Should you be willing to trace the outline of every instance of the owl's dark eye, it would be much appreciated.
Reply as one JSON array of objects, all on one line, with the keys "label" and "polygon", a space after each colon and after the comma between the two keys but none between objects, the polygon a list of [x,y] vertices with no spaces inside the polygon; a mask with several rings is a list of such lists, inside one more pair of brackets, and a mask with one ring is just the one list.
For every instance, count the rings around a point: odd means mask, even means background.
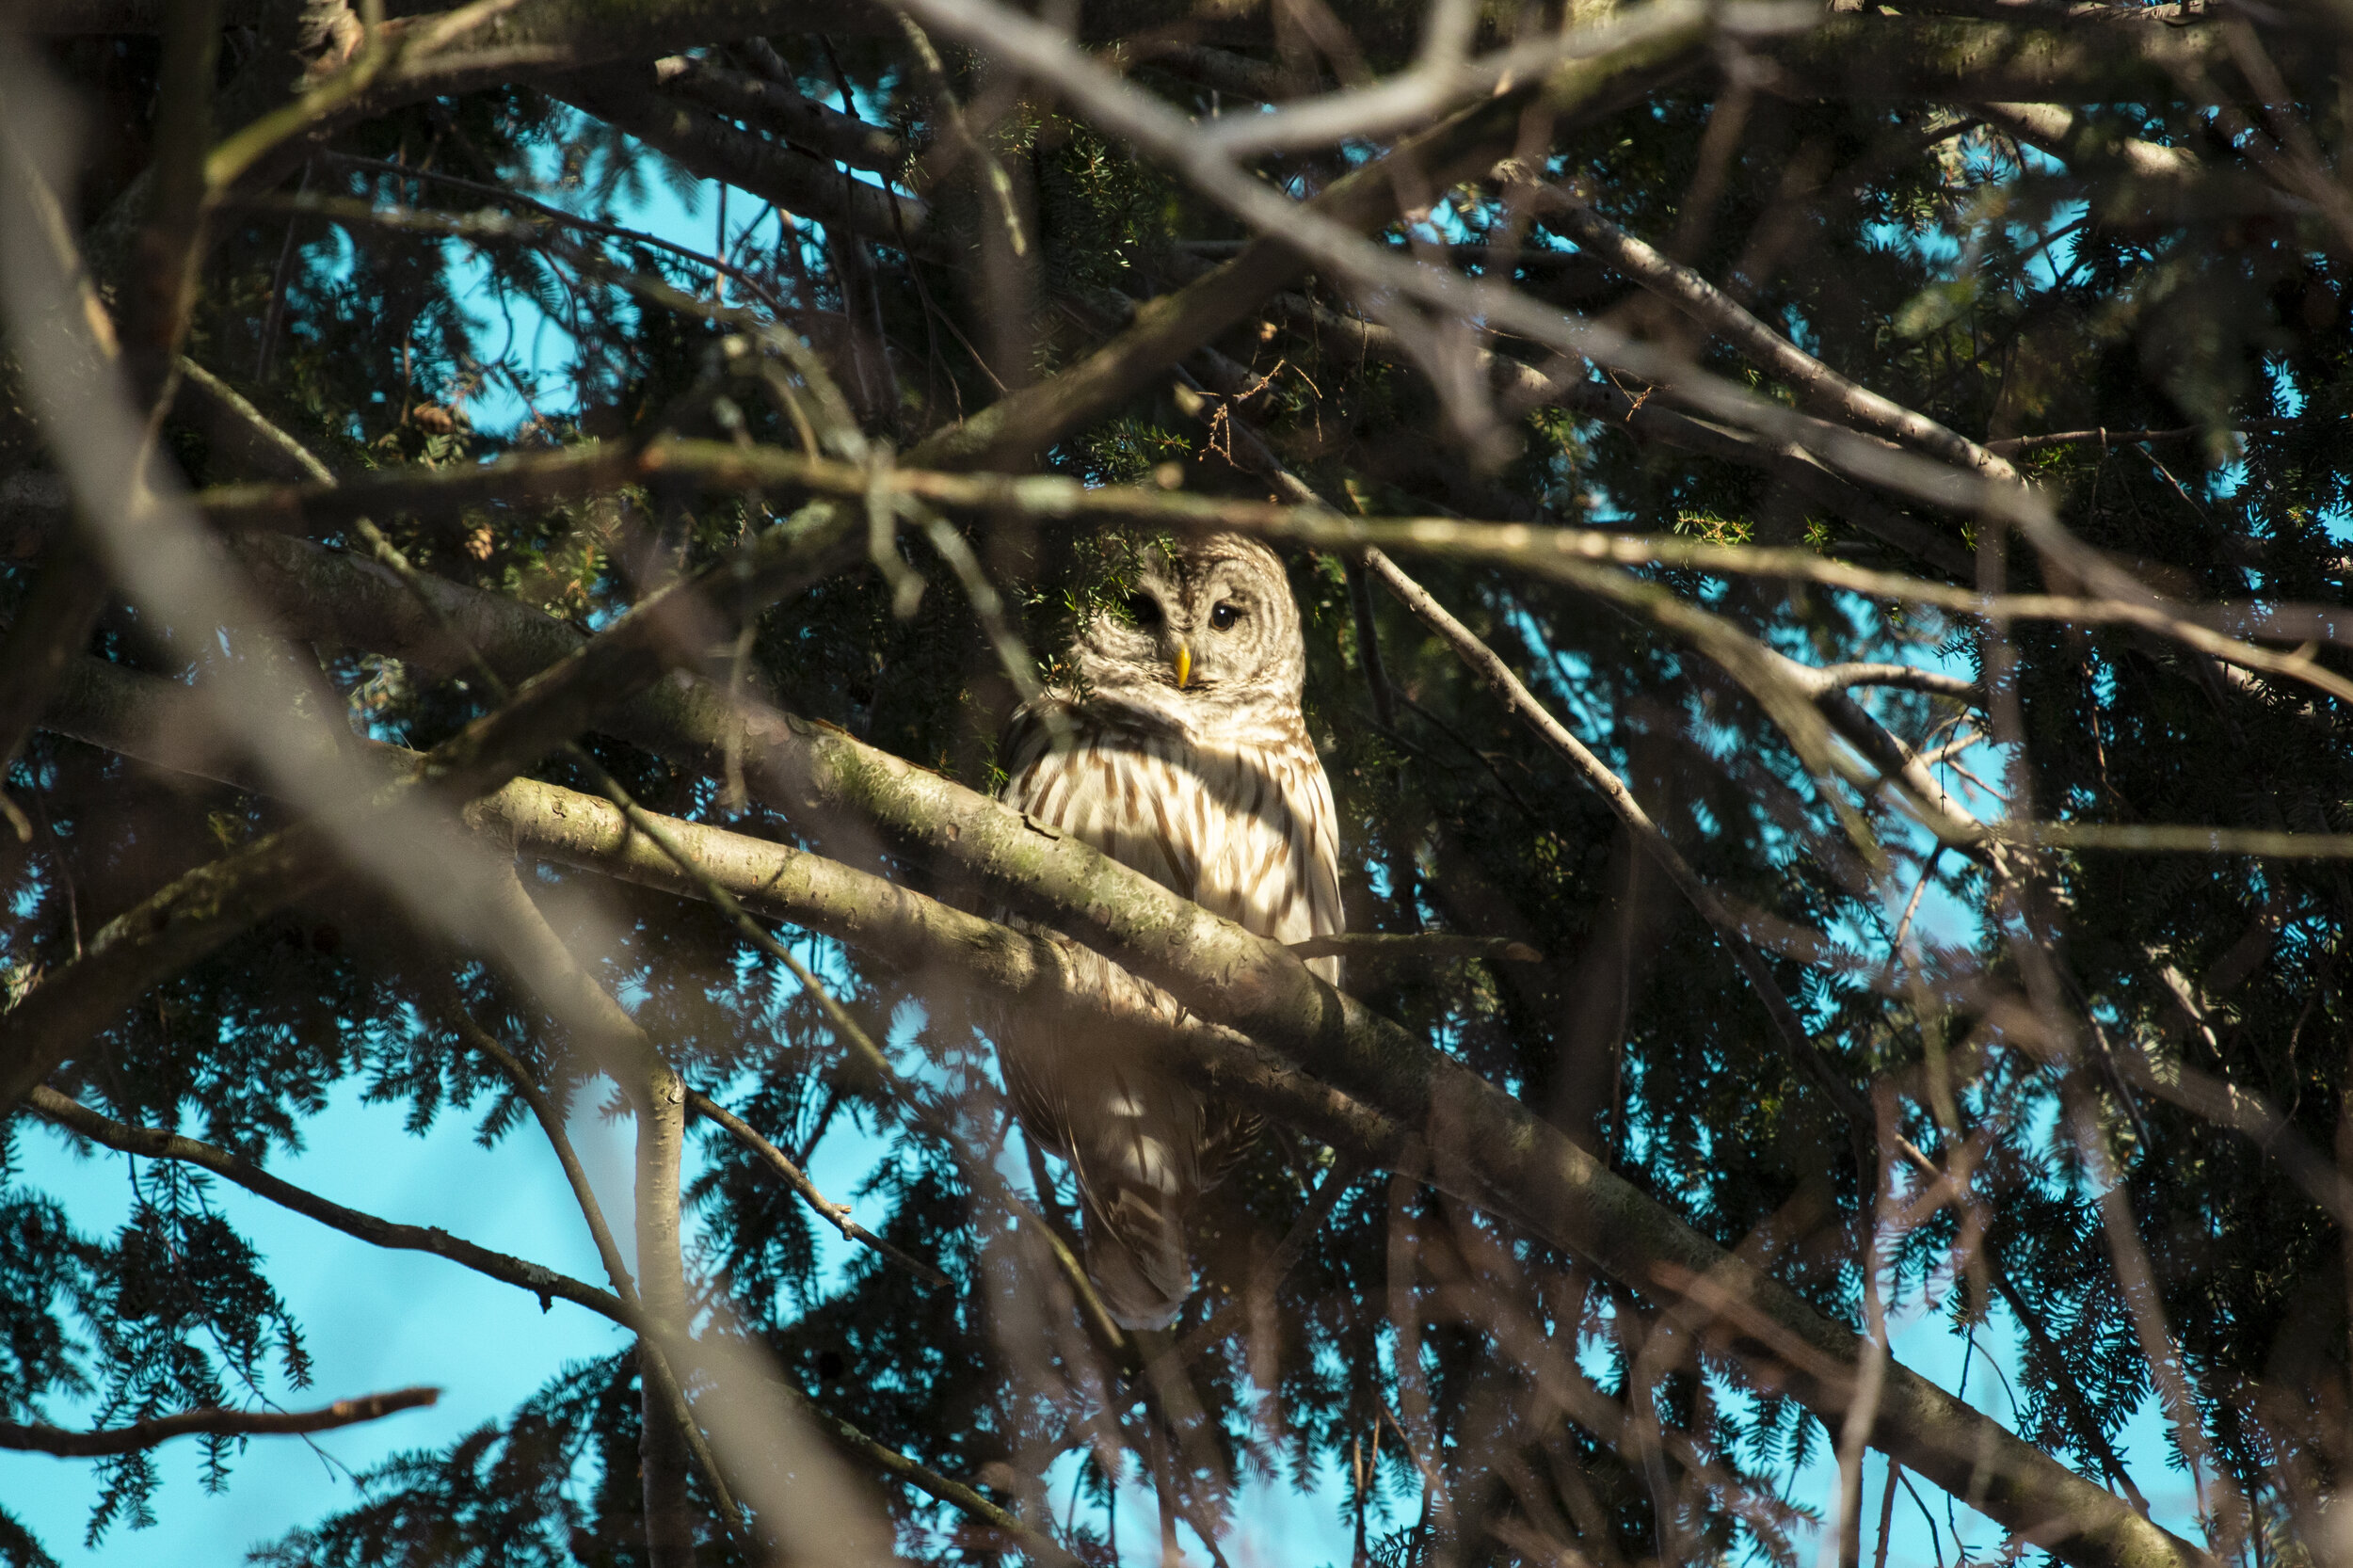
[{"label": "owl's dark eye", "polygon": [[1228,601],[1215,605],[1210,614],[1210,623],[1213,629],[1222,632],[1230,630],[1242,619],[1245,612],[1238,605]]},{"label": "owl's dark eye", "polygon": [[1136,593],[1128,596],[1123,604],[1130,619],[1139,627],[1147,630],[1158,628],[1161,619],[1161,612],[1158,601],[1147,594]]}]

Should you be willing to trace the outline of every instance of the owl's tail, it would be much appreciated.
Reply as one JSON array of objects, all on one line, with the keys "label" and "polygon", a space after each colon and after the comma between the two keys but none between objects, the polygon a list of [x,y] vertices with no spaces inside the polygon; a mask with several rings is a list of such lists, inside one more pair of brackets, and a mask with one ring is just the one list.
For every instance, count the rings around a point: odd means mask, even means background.
[{"label": "owl's tail", "polygon": [[1113,1320],[1126,1329],[1160,1329],[1172,1323],[1193,1290],[1188,1227],[1196,1201],[1215,1177],[1203,1170],[1204,1101],[1192,1088],[1139,1064],[1115,1042],[1077,1041],[1056,1034],[1030,1035],[1014,1029],[1001,1050],[1007,1082],[1029,1135],[1070,1162],[1081,1203],[1087,1270]]},{"label": "owl's tail", "polygon": [[1129,1331],[1165,1329],[1174,1322],[1193,1290],[1193,1279],[1185,1224],[1192,1192],[1118,1181],[1107,1192],[1094,1193],[1085,1212],[1086,1268],[1114,1322]]}]

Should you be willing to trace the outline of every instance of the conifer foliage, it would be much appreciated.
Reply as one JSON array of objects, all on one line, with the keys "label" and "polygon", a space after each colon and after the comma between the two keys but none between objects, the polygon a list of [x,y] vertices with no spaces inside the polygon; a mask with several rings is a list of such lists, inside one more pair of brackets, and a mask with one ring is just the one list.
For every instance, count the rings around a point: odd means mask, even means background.
[{"label": "conifer foliage", "polygon": [[[286,1460],[282,1435],[370,1420],[431,1395],[308,1386],[305,1309],[210,1198],[220,1184],[615,1325],[612,1354],[560,1366],[506,1418],[361,1474],[346,1507],[254,1548],[267,1564],[1223,1563],[1250,1554],[1249,1496],[1305,1491],[1356,1566],[1906,1560],[1966,1510],[1978,1543],[2091,1568],[2335,1560],[2352,1416],[2353,1017],[2337,978],[2353,933],[2353,620],[2345,608],[2353,416],[2353,23],[2332,7],[2049,0],[1078,3],[912,0],[20,0],[0,33],[0,1446],[79,1456],[104,1477],[91,1535],[139,1527],[184,1434],[209,1484]],[[1112,538],[1252,531],[1283,550],[1307,630],[1309,717],[1342,821],[1346,984],[995,804],[1000,728],[1119,585]],[[1009,1121],[986,1027],[1012,1006],[1164,1062],[1265,1120],[1198,1235],[1198,1292],[1166,1334],[1114,1326],[1083,1272],[1070,1175]],[[604,1273],[581,1279],[278,1174],[351,1086],[420,1130],[456,1117],[498,1152],[564,1160]],[[76,1210],[25,1174],[31,1140],[130,1157],[130,1211]],[[600,1205],[565,1132],[576,1105],[614,1114],[635,1152],[627,1198]],[[1903,1365],[1940,1332],[2009,1371],[1998,1420]],[[857,1214],[807,1173],[843,1146],[869,1157]],[[0,1562],[70,1556],[0,1505]]]}]

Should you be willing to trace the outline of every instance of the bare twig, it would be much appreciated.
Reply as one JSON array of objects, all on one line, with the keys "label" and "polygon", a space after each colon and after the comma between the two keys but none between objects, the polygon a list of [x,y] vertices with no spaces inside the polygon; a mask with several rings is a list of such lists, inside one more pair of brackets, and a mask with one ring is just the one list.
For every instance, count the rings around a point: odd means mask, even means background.
[{"label": "bare twig", "polygon": [[139,1451],[184,1435],[243,1436],[310,1433],[372,1421],[401,1411],[436,1404],[442,1390],[435,1387],[413,1387],[343,1400],[311,1411],[283,1412],[201,1408],[139,1421],[117,1428],[79,1431],[44,1426],[0,1423],[0,1449],[28,1450],[68,1457],[101,1457]]},{"label": "bare twig", "polygon": [[699,1091],[688,1090],[688,1110],[718,1124],[738,1140],[763,1163],[781,1176],[802,1200],[849,1240],[859,1242],[935,1286],[951,1288],[952,1283],[944,1274],[854,1221],[848,1206],[828,1201],[799,1167],[746,1122]]},{"label": "bare twig", "polygon": [[534,1294],[543,1302],[565,1299],[634,1330],[637,1314],[617,1297],[535,1263],[474,1245],[440,1229],[394,1223],[328,1201],[273,1176],[233,1152],[178,1134],[119,1123],[47,1087],[36,1087],[24,1097],[26,1108],[74,1134],[109,1147],[148,1158],[178,1160],[205,1169],[269,1201],[376,1247],[429,1253]]}]

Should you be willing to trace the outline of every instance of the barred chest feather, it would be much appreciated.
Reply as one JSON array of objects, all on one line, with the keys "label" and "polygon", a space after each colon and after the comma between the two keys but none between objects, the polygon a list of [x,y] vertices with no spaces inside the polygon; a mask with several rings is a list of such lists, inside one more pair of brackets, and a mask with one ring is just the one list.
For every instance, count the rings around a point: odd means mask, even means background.
[{"label": "barred chest feather", "polygon": [[[1337,880],[1337,820],[1329,783],[1308,737],[1294,716],[1282,733],[1196,736],[1174,726],[1132,725],[1064,706],[1073,728],[1073,744],[1057,751],[1044,719],[1030,711],[1018,715],[1009,737],[1007,803],[1097,849],[1257,935],[1287,943],[1340,932],[1343,922]],[[1337,984],[1339,961],[1321,958],[1310,967]]]}]

